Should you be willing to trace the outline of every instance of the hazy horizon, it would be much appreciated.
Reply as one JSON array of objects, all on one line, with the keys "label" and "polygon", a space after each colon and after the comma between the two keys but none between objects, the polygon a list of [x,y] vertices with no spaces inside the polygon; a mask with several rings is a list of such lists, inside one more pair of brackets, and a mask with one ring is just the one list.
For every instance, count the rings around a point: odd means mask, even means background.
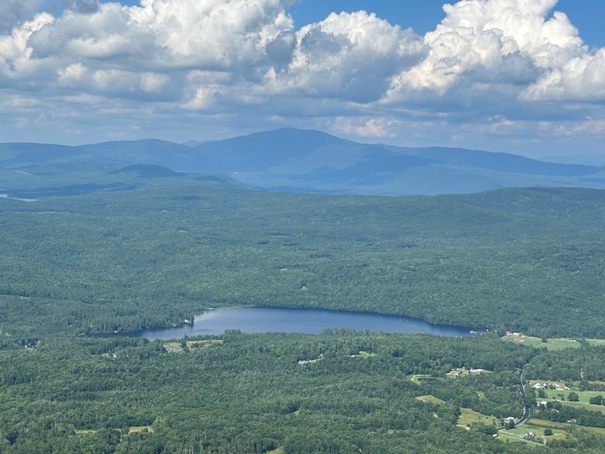
[{"label": "hazy horizon", "polygon": [[206,2],[187,0],[102,1],[98,0],[38,0],[27,2],[8,0],[0,4],[0,136],[6,141],[76,144],[154,138],[175,142],[216,140],[285,127],[318,130],[356,141],[413,147],[442,146],[504,152],[533,157],[601,154],[605,129],[605,46],[598,19],[605,13],[605,3],[546,0],[472,0],[450,4],[440,1],[383,3],[366,0],[323,2],[280,0],[241,0]]}]

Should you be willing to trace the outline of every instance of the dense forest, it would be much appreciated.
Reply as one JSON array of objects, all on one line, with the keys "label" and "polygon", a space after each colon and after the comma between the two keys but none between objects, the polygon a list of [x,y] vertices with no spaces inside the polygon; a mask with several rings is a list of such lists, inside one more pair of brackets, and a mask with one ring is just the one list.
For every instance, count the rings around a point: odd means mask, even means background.
[{"label": "dense forest", "polygon": [[[488,338],[450,339],[425,335],[375,334],[336,331],[319,335],[271,334],[246,335],[233,331],[214,339],[189,339],[181,351],[168,351],[160,341],[123,338],[99,339],[53,337],[42,339],[28,349],[9,341],[0,352],[0,452],[13,453],[62,452],[229,452],[248,453],[273,451],[286,453],[337,452],[393,453],[398,452],[517,452],[517,445],[496,440],[491,435],[506,417],[519,417],[524,409],[514,368],[538,362],[544,351]],[[565,437],[568,446],[598,452],[605,439],[579,431]],[[473,425],[468,431],[457,427],[461,406],[486,414],[485,424]],[[492,369],[490,374],[452,379],[444,374],[457,367]],[[585,347],[585,356],[602,357],[605,349]],[[417,400],[417,396],[432,395],[447,403],[438,404]],[[424,373],[427,378],[417,383],[409,378]],[[547,445],[556,450],[562,445],[555,440]],[[300,359],[320,359],[301,365]]]},{"label": "dense forest", "polygon": [[[555,400],[543,406],[528,380],[559,380],[580,390],[605,390],[604,349],[583,339],[605,337],[604,223],[605,191],[568,189],[510,189],[471,195],[400,198],[283,193],[252,190],[214,177],[95,173],[81,177],[47,177],[35,188],[15,179],[10,196],[35,202],[0,197],[0,408],[0,453],[275,453],[526,452],[528,446],[497,434],[503,428],[512,428],[528,404],[536,418],[556,433],[536,443],[551,451],[603,452],[602,405],[574,409]],[[441,323],[488,329],[489,333],[471,338],[448,338],[425,335],[373,333],[349,330],[328,330],[319,335],[226,332],[222,336],[189,338],[170,342],[124,336],[146,328],[178,325],[207,308],[237,305],[337,309],[407,315]],[[579,340],[573,349],[555,350],[499,340],[506,329],[545,338],[564,336]],[[526,383],[527,399],[520,394],[520,377]]]},{"label": "dense forest", "polygon": [[605,278],[605,191],[570,189],[510,189],[471,195],[424,197],[377,197],[295,194],[258,191],[206,178],[185,177],[127,180],[127,174],[112,175],[129,190],[116,190],[106,180],[86,187],[90,193],[60,196],[61,190],[74,193],[74,185],[45,191],[53,195],[31,203],[0,198],[0,227],[4,235],[0,248],[0,329],[19,335],[61,332],[77,334],[120,332],[178,324],[209,307],[241,305],[303,307],[365,311],[414,316],[431,322],[468,326],[472,328],[520,331],[537,336],[605,337]]}]

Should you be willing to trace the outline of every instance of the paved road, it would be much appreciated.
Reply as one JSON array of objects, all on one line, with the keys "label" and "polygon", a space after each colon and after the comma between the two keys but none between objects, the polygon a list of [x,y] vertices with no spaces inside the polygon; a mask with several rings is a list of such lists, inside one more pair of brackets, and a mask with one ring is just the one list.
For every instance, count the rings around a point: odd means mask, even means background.
[{"label": "paved road", "polygon": [[530,408],[528,405],[527,400],[527,396],[524,388],[523,381],[522,370],[519,370],[519,382],[520,392],[523,398],[524,404],[524,413],[522,417],[517,421],[515,423],[517,426],[522,424],[526,422],[528,419],[530,415]]}]

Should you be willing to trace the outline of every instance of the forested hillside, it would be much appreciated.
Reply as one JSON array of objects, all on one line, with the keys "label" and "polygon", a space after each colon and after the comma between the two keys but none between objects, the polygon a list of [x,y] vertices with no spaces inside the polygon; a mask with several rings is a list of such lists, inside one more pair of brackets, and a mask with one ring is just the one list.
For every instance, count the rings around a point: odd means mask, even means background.
[{"label": "forested hillside", "polygon": [[4,239],[0,245],[0,329],[16,334],[68,332],[74,334],[123,332],[181,323],[207,307],[248,305],[342,309],[414,316],[433,322],[467,326],[480,329],[515,330],[541,336],[605,337],[604,273],[605,259],[605,191],[572,189],[510,189],[470,195],[394,198],[297,194],[256,191],[211,178],[183,177],[140,177],[141,168],[103,177],[85,184],[51,187],[52,179],[39,188],[21,189],[13,197],[38,198],[34,203],[0,198],[0,221]]},{"label": "forested hillside", "polygon": [[[576,423],[561,422],[526,382],[527,402],[520,393],[519,380],[561,380],[584,393],[604,391],[603,347],[582,337],[605,337],[603,295],[605,192],[579,189],[509,189],[471,195],[393,198],[282,193],[253,190],[214,176],[176,174],[155,166],[133,166],[119,172],[101,167],[46,166],[33,173],[5,172],[5,198],[0,198],[0,434],[0,453],[163,453],[273,453],[526,452],[519,442],[525,429],[513,427],[527,406],[537,416],[532,429],[547,427],[538,439],[522,441],[557,452],[568,449],[599,453],[604,444],[601,407],[587,403],[579,409],[555,400],[547,404]],[[338,309],[410,315],[436,322],[488,329],[490,333],[467,339],[330,329],[320,335],[229,333],[169,342],[123,337],[145,328],[180,325],[206,308],[237,305]],[[538,347],[499,340],[497,335],[508,329],[538,335]],[[573,350],[548,351],[553,336],[568,336]]]},{"label": "forested hillside", "polygon": [[[451,339],[422,335],[373,335],[348,331],[336,331],[318,335],[273,334],[247,335],[234,332],[215,338],[183,341],[183,346],[178,352],[159,341],[126,338],[94,339],[71,337],[48,337],[24,348],[19,342],[4,342],[0,351],[0,452],[29,454],[53,452],[122,453],[354,453],[418,453],[526,452],[527,448],[492,437],[509,417],[519,418],[524,409],[515,368],[535,363],[534,372],[550,378],[540,364],[549,356],[541,351],[489,338]],[[600,453],[604,438],[581,427],[563,437],[550,437],[547,447],[556,452],[565,447]],[[452,368],[488,368],[490,373],[458,378],[445,377]],[[603,348],[586,347],[574,360],[580,366],[603,354]],[[484,415],[472,423],[465,423],[464,414]],[[318,360],[299,365],[301,359]]]},{"label": "forested hillside", "polygon": [[341,193],[387,195],[425,195],[469,193],[509,187],[577,187],[605,189],[604,168],[595,166],[543,162],[512,154],[442,147],[410,148],[361,143],[345,140],[319,131],[286,128],[189,146],[158,140],[123,141],[75,146],[68,146],[28,143],[0,143],[0,167],[40,174],[40,166],[77,167],[104,166],[115,170],[132,165],[151,165],[167,167],[175,171],[222,174],[252,187],[300,192]]}]

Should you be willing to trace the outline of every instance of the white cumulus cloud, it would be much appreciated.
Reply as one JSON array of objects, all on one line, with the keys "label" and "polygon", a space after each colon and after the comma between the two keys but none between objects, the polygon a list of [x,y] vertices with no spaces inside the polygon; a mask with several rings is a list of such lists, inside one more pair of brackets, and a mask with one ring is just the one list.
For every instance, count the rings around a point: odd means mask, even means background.
[{"label": "white cumulus cloud", "polygon": [[42,0],[2,0],[0,3],[0,33],[10,32],[14,27],[27,20],[31,19],[42,3]]},{"label": "white cumulus cloud", "polygon": [[564,13],[553,11],[558,0],[464,0],[455,4],[443,6],[446,16],[436,29],[424,36],[423,43],[426,49],[426,57],[418,64],[394,77],[385,101],[404,103],[415,100],[450,100],[457,103],[462,98],[467,101],[457,107],[465,110],[470,103],[483,104],[490,99],[506,99],[510,102],[545,101],[573,101],[593,99],[595,95],[604,100],[605,74],[603,70],[603,50],[591,52],[581,39],[577,30]]},{"label": "white cumulus cloud", "polygon": [[[42,0],[0,0],[0,92],[6,100],[35,99],[36,104],[0,103],[2,118],[21,118],[20,124],[40,124],[41,118],[70,130],[85,131],[88,126],[69,123],[85,121],[76,114],[81,105],[118,105],[134,119],[130,131],[141,131],[154,121],[148,116],[161,112],[160,118],[192,121],[239,122],[250,129],[260,129],[269,124],[321,125],[354,137],[408,137],[430,129],[427,125],[438,120],[439,136],[468,137],[467,131],[502,136],[533,128],[536,122],[564,119],[581,123],[586,116],[602,117],[605,98],[605,49],[590,49],[565,14],[557,11],[557,0],[464,0],[444,5],[444,19],[422,37],[404,24],[392,24],[370,12],[333,13],[321,21],[297,28],[286,10],[292,0],[142,0],[135,6],[96,0],[53,0],[65,5],[50,12],[40,11]],[[124,124],[108,116],[109,109],[90,109],[88,121]],[[595,120],[591,130],[602,124]]]},{"label": "white cumulus cloud", "polygon": [[402,30],[398,25],[394,26],[372,14],[362,11],[355,13],[332,14],[322,22],[303,27],[296,35],[296,44],[290,66],[277,73],[268,73],[267,82],[274,85],[278,91],[301,93],[313,97],[338,98],[362,103],[377,100],[383,95],[393,75],[415,63],[422,51],[418,36],[410,30]]}]

